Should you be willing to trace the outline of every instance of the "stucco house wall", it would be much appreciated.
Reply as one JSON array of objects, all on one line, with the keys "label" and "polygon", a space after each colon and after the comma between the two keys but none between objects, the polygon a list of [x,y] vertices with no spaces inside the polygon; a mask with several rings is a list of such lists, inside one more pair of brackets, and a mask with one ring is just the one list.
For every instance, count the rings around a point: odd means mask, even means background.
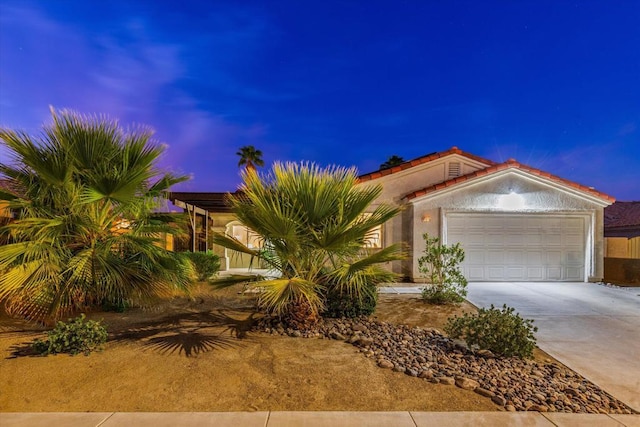
[{"label": "stucco house wall", "polygon": [[[443,243],[453,243],[447,234],[456,228],[450,225],[456,221],[466,223],[478,219],[481,228],[492,221],[501,229],[504,241],[519,237],[518,257],[512,256],[513,246],[506,245],[495,249],[493,235],[486,231],[479,233],[490,244],[485,252],[484,242],[477,246],[467,242],[477,260],[466,267],[477,280],[491,280],[496,267],[503,265],[506,273],[497,280],[508,280],[513,277],[514,268],[522,259],[526,264],[524,280],[534,280],[537,276],[545,280],[600,280],[604,274],[604,239],[603,208],[613,203],[613,198],[595,190],[519,163],[512,159],[500,164],[465,152],[454,147],[444,152],[430,154],[387,169],[359,176],[359,186],[380,185],[382,192],[372,205],[372,209],[383,203],[402,207],[401,213],[382,226],[382,247],[401,242],[408,254],[407,260],[390,263],[387,267],[402,277],[417,281],[422,280],[418,268],[418,259],[424,251],[423,233],[441,237]],[[238,223],[224,202],[224,193],[175,193],[176,200],[185,200],[209,213],[212,231],[230,234],[230,227]],[[221,257],[223,270],[237,265],[229,253],[219,246],[213,246],[213,251]],[[568,242],[551,248],[553,237],[542,236],[557,236],[555,222],[561,223],[559,230],[570,231],[559,238]],[[458,226],[457,240],[465,240],[469,230],[477,230]],[[501,252],[508,264],[495,257],[490,260],[484,254]],[[503,202],[513,194],[519,199],[517,206]],[[483,264],[490,273],[485,276],[474,275]],[[550,273],[558,264],[562,274]],[[512,223],[509,229],[502,227],[503,220]],[[524,224],[529,234],[525,236],[520,225]],[[535,270],[543,271],[544,275],[536,276]],[[546,259],[539,262],[537,253]],[[554,253],[560,254],[550,261]],[[581,264],[572,263],[577,259]]]},{"label": "stucco house wall", "polygon": [[[412,264],[412,277],[419,281],[418,260],[425,248],[423,237],[424,233],[440,237],[444,243],[452,243],[448,239],[444,222],[448,213],[455,212],[460,213],[467,212],[576,215],[584,217],[586,224],[586,240],[590,246],[588,255],[590,264],[588,277],[592,280],[602,278],[604,273],[603,258],[604,249],[603,228],[603,208],[601,204],[583,197],[578,194],[560,190],[549,185],[534,181],[514,172],[459,189],[454,189],[438,194],[429,194],[410,202],[413,218],[411,239],[413,243]],[[523,197],[523,207],[515,210],[502,208],[500,198],[514,191]]]}]

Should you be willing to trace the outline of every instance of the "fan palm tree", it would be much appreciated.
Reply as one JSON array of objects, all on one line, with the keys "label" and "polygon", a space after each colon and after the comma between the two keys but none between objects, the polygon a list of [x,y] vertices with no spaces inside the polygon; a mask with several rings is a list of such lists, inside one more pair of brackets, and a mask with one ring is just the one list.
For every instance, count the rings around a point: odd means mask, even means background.
[{"label": "fan palm tree", "polygon": [[256,169],[256,166],[264,166],[264,162],[262,158],[263,154],[261,150],[256,149],[253,145],[249,145],[240,148],[236,155],[241,156],[237,166],[244,166],[248,169]]},{"label": "fan palm tree", "polygon": [[384,169],[391,168],[391,167],[399,165],[405,162],[405,161],[402,157],[395,155],[391,155],[387,160],[387,161],[380,165],[380,169]]},{"label": "fan palm tree", "polygon": [[0,140],[13,160],[12,164],[0,163],[0,177],[7,179],[18,192],[0,192],[0,196],[18,214],[16,220],[1,228],[0,232],[10,243],[0,247],[0,298],[9,313],[40,321],[50,322],[70,313],[105,303],[144,303],[155,296],[168,294],[177,288],[185,290],[192,273],[190,263],[161,247],[158,237],[161,233],[175,233],[168,214],[154,213],[170,186],[188,178],[160,172],[154,165],[165,147],[151,143],[152,132],[142,129],[129,133],[122,130],[116,122],[101,118],[83,116],[67,111],[57,112],[52,109],[53,124],[45,127],[41,137],[35,138],[25,133],[4,128],[0,129]]},{"label": "fan palm tree", "polygon": [[259,303],[268,312],[280,316],[292,326],[303,326],[316,320],[324,305],[327,294],[336,292],[347,298],[363,298],[377,292],[375,284],[395,279],[395,275],[379,265],[403,257],[400,248],[397,244],[372,253],[364,247],[372,229],[386,222],[399,212],[398,208],[382,204],[366,214],[370,205],[381,193],[381,186],[357,187],[357,172],[352,168],[330,167],[323,169],[311,164],[276,163],[268,176],[260,177],[254,170],[247,170],[243,175],[243,193],[229,198],[238,220],[264,238],[263,249],[258,250],[250,248],[230,236],[215,233],[214,242],[230,249],[249,254],[280,273],[280,277],[264,279],[258,283],[264,290],[260,295]]}]

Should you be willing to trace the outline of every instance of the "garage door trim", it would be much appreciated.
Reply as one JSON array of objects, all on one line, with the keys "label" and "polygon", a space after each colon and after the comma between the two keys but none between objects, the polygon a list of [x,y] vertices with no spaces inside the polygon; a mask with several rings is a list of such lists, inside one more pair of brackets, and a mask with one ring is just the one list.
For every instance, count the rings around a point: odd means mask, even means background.
[{"label": "garage door trim", "polygon": [[[521,265],[515,259],[517,252],[511,256],[512,266],[519,266],[520,268],[510,268],[507,261],[499,261],[500,256],[505,257],[511,253],[509,245],[520,245],[526,258],[530,255],[525,251],[531,248],[531,253],[535,258],[536,248],[547,251],[544,241],[530,244],[528,240],[522,243],[517,242],[518,235],[503,232],[502,236],[511,242],[510,236],[515,237],[516,243],[488,243],[497,250],[491,253],[490,248],[482,249],[483,243],[479,244],[476,254],[482,256],[483,260],[478,264],[483,266],[484,270],[480,272],[477,267],[473,270],[483,277],[477,276],[469,280],[498,281],[576,281],[578,277],[580,281],[587,281],[593,269],[593,243],[592,234],[594,219],[593,214],[582,212],[533,212],[449,210],[442,209],[441,214],[441,231],[444,243],[449,243],[450,220],[455,219],[467,220],[471,218],[477,218],[483,229],[482,233],[487,233],[491,216],[508,219],[513,216],[516,225],[520,222],[525,225],[528,219],[560,219],[561,227],[570,226],[572,219],[579,219],[573,225],[579,224],[582,229],[582,233],[576,233],[576,229],[567,232],[566,237],[580,238],[582,240],[561,244],[558,255],[562,258],[560,265],[560,272],[553,270],[554,264],[547,259],[540,262],[538,269],[544,269],[543,273],[537,272],[535,268],[528,268],[525,264]],[[496,265],[503,267],[501,273],[499,268],[492,268],[489,259],[494,254],[498,260]],[[572,256],[576,264],[572,267],[570,262],[566,262],[567,257]],[[486,239],[486,234],[479,234],[487,241],[491,242],[491,239]],[[543,227],[552,226],[543,222]],[[576,253],[579,247],[581,253]]]}]

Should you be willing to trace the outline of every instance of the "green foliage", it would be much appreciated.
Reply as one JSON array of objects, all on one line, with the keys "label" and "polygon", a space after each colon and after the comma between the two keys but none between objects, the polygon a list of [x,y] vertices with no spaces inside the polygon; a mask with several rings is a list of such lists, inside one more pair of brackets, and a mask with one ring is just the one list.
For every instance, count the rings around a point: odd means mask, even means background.
[{"label": "green foliage", "polygon": [[339,295],[360,300],[374,286],[381,282],[394,280],[395,275],[382,268],[380,264],[403,258],[399,246],[392,246],[376,251],[367,250],[365,246],[371,230],[389,220],[399,212],[398,208],[382,204],[373,209],[368,208],[380,194],[381,186],[357,186],[357,174],[355,170],[336,167],[323,169],[310,164],[276,163],[269,175],[261,177],[253,170],[247,169],[243,176],[242,194],[230,199],[235,214],[240,221],[263,238],[264,246],[260,249],[249,248],[232,237],[219,234],[214,235],[214,242],[230,249],[251,255],[269,268],[280,272],[279,278],[255,283],[264,289],[260,294],[260,304],[266,311],[283,316],[293,314],[313,319],[324,309],[326,295]]},{"label": "green foliage", "polygon": [[102,345],[107,341],[108,334],[106,328],[98,321],[86,320],[83,313],[75,319],[69,319],[68,322],[58,322],[53,330],[48,332],[45,340],[38,339],[34,341],[33,348],[37,353],[45,355],[51,354],[66,353],[73,355],[80,353],[88,355],[93,351],[101,349]]},{"label": "green foliage", "polygon": [[405,162],[405,161],[402,157],[395,155],[391,155],[385,162],[380,165],[380,169],[387,169],[401,164]]},{"label": "green foliage", "polygon": [[249,169],[254,169],[258,166],[264,166],[264,162],[262,158],[263,154],[262,151],[257,149],[254,146],[250,145],[241,147],[236,154],[240,157],[238,164],[238,166],[245,166]]},{"label": "green foliage", "polygon": [[216,274],[220,268],[220,261],[219,256],[211,253],[201,252],[185,252],[184,254],[193,264],[198,281],[206,281]]},{"label": "green foliage", "polygon": [[425,287],[422,293],[423,299],[429,303],[436,304],[462,303],[467,294],[467,281],[460,270],[459,264],[464,260],[464,252],[459,243],[449,246],[441,244],[439,238],[431,238],[426,232],[423,236],[426,246],[423,256],[419,258],[418,263],[420,272],[425,275],[430,285]]},{"label": "green foliage", "polygon": [[160,295],[171,295],[175,289],[186,289],[192,274],[191,264],[185,259],[163,248],[159,236],[163,233],[176,233],[172,215],[156,212],[166,200],[166,195],[170,186],[186,179],[157,171],[155,164],[165,148],[151,140],[152,132],[142,129],[127,133],[116,122],[100,117],[85,117],[67,111],[59,112],[52,110],[53,124],[45,127],[41,136],[31,137],[25,133],[4,128],[0,129],[0,141],[12,164],[0,163],[0,177],[6,180],[14,191],[0,195],[17,214],[16,220],[0,228],[0,234],[10,243],[0,246],[0,300],[10,314],[44,322],[52,322],[71,313],[101,306],[106,301],[117,306],[130,303],[143,304]]},{"label": "green foliage", "polygon": [[502,310],[495,308],[492,304],[489,309],[481,308],[478,313],[472,315],[467,313],[460,317],[449,318],[444,330],[453,338],[463,338],[468,346],[477,346],[481,349],[487,349],[496,354],[505,356],[532,357],[536,342],[534,334],[538,329],[533,326],[533,320],[521,318],[518,313],[514,313],[514,308],[508,307],[504,304]]},{"label": "green foliage", "polygon": [[348,294],[344,295],[334,291],[329,293],[326,297],[324,316],[328,317],[339,318],[343,317],[352,318],[360,316],[367,316],[371,314],[375,311],[378,300],[377,286],[373,285],[369,285],[366,293],[360,297]]}]

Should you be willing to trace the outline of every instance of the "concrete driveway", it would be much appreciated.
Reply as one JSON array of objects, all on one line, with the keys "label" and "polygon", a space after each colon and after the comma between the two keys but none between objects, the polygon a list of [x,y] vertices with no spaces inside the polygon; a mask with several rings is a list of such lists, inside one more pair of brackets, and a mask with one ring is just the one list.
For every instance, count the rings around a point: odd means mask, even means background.
[{"label": "concrete driveway", "polygon": [[478,283],[469,283],[467,299],[478,307],[489,307],[491,303],[498,308],[505,304],[516,309],[522,317],[532,319],[539,330],[536,335],[538,346],[557,359],[635,409],[640,411],[640,288],[613,288],[591,283]]}]

